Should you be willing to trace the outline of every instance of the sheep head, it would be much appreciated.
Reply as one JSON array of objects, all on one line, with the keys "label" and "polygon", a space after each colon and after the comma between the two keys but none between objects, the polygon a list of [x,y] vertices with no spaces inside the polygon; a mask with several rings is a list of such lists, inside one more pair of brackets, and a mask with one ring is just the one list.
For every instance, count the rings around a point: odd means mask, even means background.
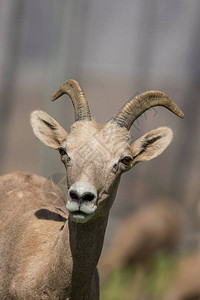
[{"label": "sheep head", "polygon": [[35,135],[46,145],[59,151],[63,163],[66,169],[67,179],[68,194],[66,202],[66,206],[73,221],[83,223],[101,216],[108,214],[114,200],[121,175],[132,168],[138,162],[150,160],[159,155],[165,150],[172,140],[172,130],[167,127],[161,127],[147,133],[130,145],[129,130],[134,121],[145,111],[151,107],[160,105],[167,108],[180,117],[184,116],[182,112],[178,107],[168,96],[161,92],[155,91],[146,92],[131,99],[113,119],[104,125],[98,124],[95,120],[91,118],[89,107],[87,101],[79,84],[74,80],[69,80],[64,83],[52,97],[53,101],[64,94],[68,94],[72,101],[75,112],[75,121],[69,134],[50,116],[45,112],[38,110],[31,113],[31,122]]}]

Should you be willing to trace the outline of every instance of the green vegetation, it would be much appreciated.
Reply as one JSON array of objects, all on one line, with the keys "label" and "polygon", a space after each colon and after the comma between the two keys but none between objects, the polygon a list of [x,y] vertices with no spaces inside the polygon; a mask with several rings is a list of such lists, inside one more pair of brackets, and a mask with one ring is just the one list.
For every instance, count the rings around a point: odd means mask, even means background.
[{"label": "green vegetation", "polygon": [[123,267],[114,271],[109,277],[101,288],[101,300],[157,300],[162,299],[162,296],[165,291],[173,278],[173,274],[175,269],[182,259],[184,257],[173,254],[165,253],[160,252],[155,255],[151,261],[146,264],[139,264]]}]

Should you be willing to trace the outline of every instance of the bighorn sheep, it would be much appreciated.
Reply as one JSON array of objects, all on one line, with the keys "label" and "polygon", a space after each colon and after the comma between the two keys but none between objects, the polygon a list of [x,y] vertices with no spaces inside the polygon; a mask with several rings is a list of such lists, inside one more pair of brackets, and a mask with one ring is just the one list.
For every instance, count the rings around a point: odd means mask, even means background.
[{"label": "bighorn sheep", "polygon": [[46,145],[59,151],[63,163],[66,169],[68,193],[66,202],[57,187],[53,186],[48,199],[42,192],[42,186],[45,179],[35,175],[20,173],[15,173],[1,177],[0,214],[1,229],[0,254],[0,300],[45,300],[88,299],[92,300],[99,299],[98,276],[96,267],[101,253],[109,212],[115,197],[121,174],[131,169],[137,162],[149,160],[161,154],[170,143],[172,139],[172,131],[165,126],[151,131],[130,145],[129,140],[129,130],[134,121],[146,110],[155,106],[164,106],[180,117],[183,117],[183,113],[173,101],[162,92],[154,91],[146,92],[136,96],[127,103],[115,117],[104,126],[96,123],[91,117],[88,104],[81,88],[75,80],[68,80],[59,89],[51,99],[55,100],[66,93],[70,96],[75,110],[75,121],[69,134],[50,116],[45,112],[39,110],[32,113],[31,122],[35,135]]}]

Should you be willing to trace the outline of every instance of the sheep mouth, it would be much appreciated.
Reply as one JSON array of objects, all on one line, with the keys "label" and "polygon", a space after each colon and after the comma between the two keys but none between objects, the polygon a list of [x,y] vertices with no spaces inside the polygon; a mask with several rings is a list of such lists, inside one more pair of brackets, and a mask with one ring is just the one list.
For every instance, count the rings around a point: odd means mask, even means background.
[{"label": "sheep mouth", "polygon": [[94,214],[95,213],[88,214],[83,212],[79,210],[71,212],[69,210],[69,215],[71,219],[75,222],[80,223],[85,223],[91,219]]},{"label": "sheep mouth", "polygon": [[97,207],[97,205],[89,202],[84,202],[80,203],[76,201],[67,201],[66,206],[67,210],[72,213],[76,213],[78,214],[82,213],[87,215],[91,215],[92,214],[96,211]]}]

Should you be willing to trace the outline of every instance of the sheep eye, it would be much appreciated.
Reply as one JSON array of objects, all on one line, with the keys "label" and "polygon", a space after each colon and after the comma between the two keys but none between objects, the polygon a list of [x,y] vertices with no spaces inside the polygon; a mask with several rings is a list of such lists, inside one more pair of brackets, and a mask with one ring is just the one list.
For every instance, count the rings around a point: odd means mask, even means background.
[{"label": "sheep eye", "polygon": [[123,164],[128,166],[128,164],[129,166],[132,161],[132,157],[128,156],[127,156],[122,159],[121,160],[121,161]]},{"label": "sheep eye", "polygon": [[66,155],[67,154],[65,149],[61,147],[58,149],[61,156]]}]

